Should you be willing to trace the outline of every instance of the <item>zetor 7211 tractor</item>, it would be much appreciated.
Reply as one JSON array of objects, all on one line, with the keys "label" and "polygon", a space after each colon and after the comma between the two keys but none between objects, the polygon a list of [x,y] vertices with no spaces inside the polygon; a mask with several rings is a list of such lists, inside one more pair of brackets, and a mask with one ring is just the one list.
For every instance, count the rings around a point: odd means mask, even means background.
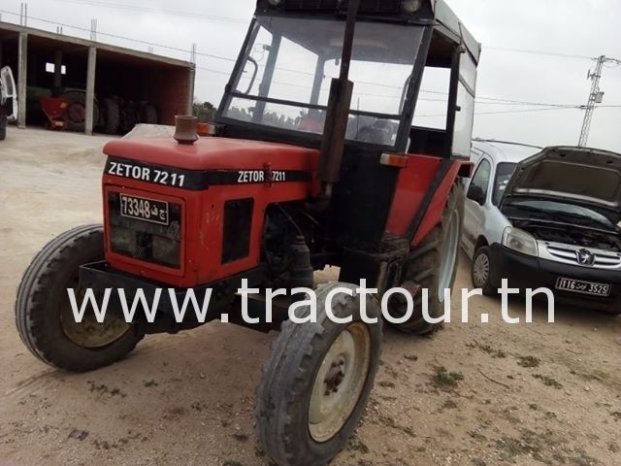
[{"label": "zetor 7211 tractor", "polygon": [[[176,139],[132,139],[109,142],[103,150],[108,158],[103,177],[104,226],[82,226],[58,236],[39,253],[23,276],[16,303],[16,321],[23,341],[40,360],[69,371],[89,371],[122,359],[146,334],[187,330],[205,323],[191,312],[177,323],[173,296],[194,292],[198,302],[211,292],[207,321],[222,318],[249,326],[242,311],[259,318],[274,314],[271,328],[264,318],[256,329],[280,329],[262,374],[256,409],[257,436],[264,451],[280,465],[319,465],[328,463],[344,445],[360,419],[374,381],[382,341],[381,320],[374,324],[362,316],[380,317],[380,303],[386,291],[399,286],[413,295],[395,294],[385,301],[400,330],[414,334],[430,334],[435,328],[421,312],[422,290],[428,289],[430,316],[443,315],[444,290],[453,287],[464,204],[461,177],[468,176],[477,65],[481,48],[442,0],[261,0],[219,108],[213,136],[200,138],[178,126]],[[122,289],[129,301],[143,293],[149,300],[164,288],[153,323],[137,312],[129,323],[123,316],[121,296],[111,295],[104,323],[97,323],[91,306],[80,324],[75,321],[68,289],[74,290],[74,301],[89,292],[101,298],[107,289]],[[254,295],[246,306],[238,290],[243,283],[259,290],[313,288],[313,272],[329,265],[341,267],[339,282],[316,287],[316,308],[304,292],[268,306],[268,296]],[[290,304],[298,317],[317,312],[316,322],[300,324],[287,319]],[[362,297],[354,291],[362,279],[379,293]],[[435,117],[439,106],[443,112],[434,128],[412,124]],[[421,98],[423,78],[434,86],[431,99]],[[430,100],[436,110],[421,107]]]}]

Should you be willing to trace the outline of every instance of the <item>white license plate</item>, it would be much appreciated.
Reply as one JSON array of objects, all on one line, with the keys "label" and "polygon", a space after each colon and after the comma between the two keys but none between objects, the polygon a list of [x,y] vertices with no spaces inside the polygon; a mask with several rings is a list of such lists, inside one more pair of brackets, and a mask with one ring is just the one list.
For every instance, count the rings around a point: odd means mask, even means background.
[{"label": "white license plate", "polygon": [[608,297],[611,293],[611,285],[593,282],[572,279],[560,277],[557,281],[556,286],[556,290],[566,291],[581,294],[602,297]]},{"label": "white license plate", "polygon": [[122,217],[130,218],[163,225],[168,226],[170,221],[169,218],[169,206],[168,202],[149,199],[121,194],[120,197],[120,213]]}]

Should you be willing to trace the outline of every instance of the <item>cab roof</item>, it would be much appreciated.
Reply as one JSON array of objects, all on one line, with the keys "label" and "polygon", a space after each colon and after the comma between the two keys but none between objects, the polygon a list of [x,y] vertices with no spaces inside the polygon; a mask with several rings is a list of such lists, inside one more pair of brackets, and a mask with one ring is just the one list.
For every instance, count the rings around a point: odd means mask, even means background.
[{"label": "cab roof", "polygon": [[453,11],[448,5],[445,0],[429,0],[433,10],[437,27],[446,29],[453,36],[455,40],[462,42],[478,65],[481,53],[481,45],[474,37]]},{"label": "cab roof", "polygon": [[[403,13],[401,7],[403,0],[361,0],[360,15],[370,15],[381,20],[398,20],[404,24],[413,23],[424,23],[429,21],[429,11],[431,11],[435,29],[441,32],[455,42],[463,45],[478,65],[481,53],[481,45],[470,32],[444,0],[422,0],[424,5],[418,13],[410,16]],[[345,12],[348,5],[348,0],[316,0],[312,1],[298,0],[281,0],[277,6],[272,5],[266,0],[257,0],[257,14],[268,15],[288,12],[325,13]]]}]

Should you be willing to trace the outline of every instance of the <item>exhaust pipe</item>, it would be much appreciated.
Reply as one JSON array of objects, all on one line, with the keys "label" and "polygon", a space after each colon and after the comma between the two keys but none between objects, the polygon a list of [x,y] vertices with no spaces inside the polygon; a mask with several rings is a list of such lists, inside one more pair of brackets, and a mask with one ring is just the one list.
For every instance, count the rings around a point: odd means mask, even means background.
[{"label": "exhaust pipe", "polygon": [[356,21],[360,5],[360,0],[349,0],[339,79],[332,79],[321,150],[319,172],[322,185],[320,198],[323,202],[331,199],[334,184],[339,181],[346,134],[352,97],[353,84],[349,79],[349,72],[352,55]]}]

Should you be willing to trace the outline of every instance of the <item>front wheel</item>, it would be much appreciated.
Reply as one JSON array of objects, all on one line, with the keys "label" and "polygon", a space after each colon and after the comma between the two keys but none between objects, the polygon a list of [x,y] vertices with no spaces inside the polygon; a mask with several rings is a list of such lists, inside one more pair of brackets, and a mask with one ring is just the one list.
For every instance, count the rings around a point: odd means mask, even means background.
[{"label": "front wheel", "polygon": [[80,372],[91,370],[114,363],[132,351],[143,335],[135,325],[126,323],[122,317],[108,312],[102,324],[97,322],[92,309],[86,309],[82,323],[77,323],[71,309],[67,289],[74,289],[77,305],[81,304],[84,291],[79,288],[78,273],[81,265],[103,260],[103,228],[99,225],[90,225],[72,229],[59,236],[46,245],[35,258],[25,272],[18,290],[15,308],[17,330],[23,342],[36,357],[47,364],[70,371]]},{"label": "front wheel", "polygon": [[[325,304],[328,293],[340,286],[354,291],[356,286],[345,284],[330,284],[320,286],[317,291],[317,322],[304,324],[285,323],[281,333],[275,340],[258,390],[256,414],[257,437],[263,450],[280,466],[319,466],[327,464],[345,445],[360,419],[371,391],[378,366],[382,340],[381,312],[375,298],[367,298],[367,316],[378,319],[376,325],[362,322],[358,297],[339,294],[333,300],[333,313],[340,318],[352,316],[351,323],[338,324],[329,319],[325,311]],[[310,313],[310,306],[305,310]]]},{"label": "front wheel", "polygon": [[496,274],[493,265],[490,247],[484,246],[476,251],[472,261],[471,272],[471,279],[475,289],[482,289],[484,296],[494,296],[498,294],[498,290],[494,285],[497,281]]}]

